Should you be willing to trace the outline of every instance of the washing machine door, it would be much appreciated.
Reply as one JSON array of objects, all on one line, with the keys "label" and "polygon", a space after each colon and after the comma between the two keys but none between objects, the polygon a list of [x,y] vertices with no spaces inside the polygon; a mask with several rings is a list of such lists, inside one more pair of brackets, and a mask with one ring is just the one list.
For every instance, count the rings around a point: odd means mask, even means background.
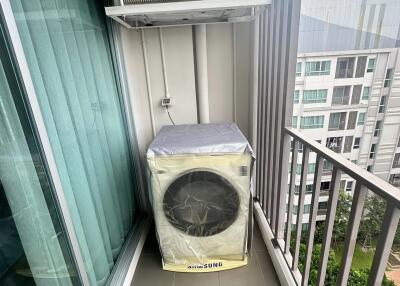
[{"label": "washing machine door", "polygon": [[165,193],[163,200],[163,210],[168,221],[176,228],[189,235],[200,237],[205,237],[217,234],[225,230],[236,220],[240,205],[240,199],[238,194],[233,185],[225,178],[211,171],[197,170],[193,170],[179,177],[170,185]]}]

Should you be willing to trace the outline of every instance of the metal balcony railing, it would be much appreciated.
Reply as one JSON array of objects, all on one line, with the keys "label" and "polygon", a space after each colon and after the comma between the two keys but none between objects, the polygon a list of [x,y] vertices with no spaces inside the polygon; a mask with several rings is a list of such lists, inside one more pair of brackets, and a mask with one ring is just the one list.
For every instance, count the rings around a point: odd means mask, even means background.
[{"label": "metal balcony railing", "polygon": [[[338,285],[346,285],[348,280],[360,224],[363,219],[363,207],[368,192],[372,192],[386,201],[386,210],[368,278],[368,285],[380,285],[383,278],[391,246],[393,242],[400,216],[400,190],[351,162],[324,146],[305,136],[300,132],[292,128],[293,96],[295,81],[295,71],[300,10],[300,1],[292,0],[272,0],[256,23],[255,36],[259,41],[255,43],[255,49],[258,53],[254,63],[257,81],[254,87],[258,94],[254,104],[254,120],[256,128],[252,132],[257,158],[255,184],[255,216],[277,273],[282,285],[308,285],[310,273],[312,253],[318,212],[318,204],[320,195],[321,178],[328,170],[332,175],[328,197],[324,233],[321,247],[316,285],[324,286],[335,219],[336,209],[339,198],[340,181],[343,175],[352,177],[356,183],[348,223],[341,264],[336,280]],[[306,241],[306,248],[301,274],[298,267],[300,253],[302,225],[308,215],[308,227]],[[311,197],[310,213],[303,217],[307,182],[313,175],[313,191]],[[314,174],[307,174],[310,152],[316,153]],[[299,193],[295,195],[296,175],[297,164],[301,165]],[[292,221],[296,218],[294,236],[291,240]],[[292,214],[296,196],[298,213]],[[300,143],[303,149],[301,155],[297,154]],[[292,239],[294,246],[291,254],[290,243]],[[290,174],[287,167],[291,161]],[[290,149],[292,140],[294,148]],[[314,153],[310,159],[314,161]]]},{"label": "metal balcony railing", "polygon": [[[351,162],[324,146],[307,137],[297,130],[290,128],[282,128],[283,143],[293,140],[295,144],[293,150],[287,149],[288,156],[281,156],[285,161],[279,163],[280,170],[272,169],[272,176],[258,180],[257,197],[273,233],[275,247],[281,251],[288,267],[298,285],[308,285],[309,279],[317,215],[321,215],[321,210],[317,210],[320,193],[321,178],[323,174],[323,164],[325,159],[333,165],[332,176],[329,193],[328,207],[324,212],[326,216],[323,241],[321,247],[316,285],[324,285],[334,225],[337,204],[339,197],[339,188],[342,175],[347,175],[353,178],[356,182],[348,223],[341,264],[337,279],[337,285],[347,285],[359,227],[363,219],[363,212],[364,202],[369,191],[379,196],[387,203],[380,233],[368,278],[368,285],[381,285],[400,216],[400,190]],[[313,188],[306,241],[306,250],[302,274],[298,270],[307,176],[310,152],[316,152],[316,167],[313,176]],[[300,164],[298,157],[298,147],[300,143],[303,148],[301,163],[302,168],[301,172],[299,193],[295,195],[296,171],[296,164]],[[293,215],[293,206],[296,195],[298,199],[298,213]],[[282,202],[286,203],[288,201],[287,214],[282,209]],[[292,237],[292,223],[295,223],[294,240]],[[290,173],[287,173],[290,156],[291,160]],[[262,171],[269,175],[269,167],[267,163],[267,168]],[[294,248],[290,249],[291,240],[294,241]],[[278,184],[276,189],[272,187],[274,181]],[[286,179],[290,181],[289,186]],[[285,227],[285,216],[287,221]],[[275,171],[278,175],[274,175]]]}]

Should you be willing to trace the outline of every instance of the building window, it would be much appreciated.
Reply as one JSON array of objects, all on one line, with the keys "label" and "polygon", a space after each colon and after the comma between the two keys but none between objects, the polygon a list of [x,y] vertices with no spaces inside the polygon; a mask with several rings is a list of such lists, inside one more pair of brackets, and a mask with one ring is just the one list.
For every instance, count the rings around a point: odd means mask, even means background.
[{"label": "building window", "polygon": [[309,184],[311,185],[306,185],[306,193],[312,193],[313,191],[313,184]]},{"label": "building window", "polygon": [[326,210],[328,206],[328,203],[326,202],[319,202],[318,207],[319,210]]},{"label": "building window", "polygon": [[363,89],[362,100],[368,100],[369,98],[370,91],[370,87],[366,86],[365,85]]},{"label": "building window", "polygon": [[380,100],[379,108],[378,113],[383,113],[385,112],[386,102],[386,96],[382,96]]},{"label": "building window", "polygon": [[304,90],[303,93],[303,101],[301,101],[305,104],[310,103],[324,103],[326,102],[327,94],[327,89],[321,89],[319,90]]},{"label": "building window", "polygon": [[373,168],[373,166],[372,165],[368,165],[367,168],[367,169],[368,172],[372,172]]},{"label": "building window", "polygon": [[351,103],[353,105],[358,104],[360,103],[360,99],[361,95],[362,85],[356,85],[352,87],[354,88],[353,89]]},{"label": "building window", "polygon": [[372,72],[374,71],[375,63],[375,58],[371,58],[368,60],[367,71],[368,72]]},{"label": "building window", "polygon": [[329,172],[333,170],[333,164],[326,160],[324,160],[323,166],[323,170],[324,174],[325,172]]},{"label": "building window", "polygon": [[298,117],[297,116],[293,116],[292,119],[292,126],[293,128],[297,128],[297,119]]},{"label": "building window", "polygon": [[380,134],[382,124],[382,120],[377,120],[375,125],[374,136],[374,137],[378,137]]},{"label": "building window", "polygon": [[298,143],[298,153],[302,153],[304,149],[304,144]]},{"label": "building window", "polygon": [[367,56],[359,56],[357,60],[357,65],[355,75],[356,78],[364,77],[366,65],[367,60]]},{"label": "building window", "polygon": [[353,77],[354,65],[355,58],[354,57],[350,57],[348,58],[338,58],[337,63],[335,78],[349,78]]},{"label": "building window", "polygon": [[352,191],[353,181],[349,181],[346,183],[346,187],[345,191],[347,192],[351,192]]},{"label": "building window", "polygon": [[344,147],[343,149],[343,153],[350,153],[352,149],[353,141],[353,136],[346,136],[345,139]]},{"label": "building window", "polygon": [[330,75],[330,61],[316,61],[314,62],[306,62],[306,66],[305,75],[308,76]]},{"label": "building window", "polygon": [[347,129],[354,129],[356,125],[357,117],[357,113],[359,112],[355,111],[351,111],[350,113],[349,111],[349,115],[347,125]]},{"label": "building window", "polygon": [[357,165],[357,160],[351,160],[352,163]]},{"label": "building window", "polygon": [[[313,191],[313,186],[312,184],[308,185],[310,184],[306,185],[306,190],[304,191],[308,194],[312,193]],[[295,194],[299,194],[300,190],[300,186],[299,185],[295,185]]]},{"label": "building window", "polygon": [[320,189],[320,191],[329,191],[330,189],[330,181],[324,181],[326,182],[321,182]]},{"label": "building window", "polygon": [[400,174],[391,174],[389,178],[389,183],[396,187],[400,187]]},{"label": "building window", "polygon": [[296,77],[300,77],[301,75],[302,64],[301,62],[297,62],[296,65]]},{"label": "building window", "polygon": [[315,168],[316,164],[314,163],[309,163],[308,166],[308,174],[312,174],[315,173]]},{"label": "building window", "polygon": [[322,115],[320,116],[311,116],[301,117],[300,128],[303,129],[322,128],[323,128],[324,122],[324,116]]},{"label": "building window", "polygon": [[400,168],[400,153],[396,153],[394,157],[393,164],[392,163],[392,168]]},{"label": "building window", "polygon": [[354,140],[353,150],[354,149],[359,149],[360,147],[360,142],[361,138],[360,137],[356,137]]},{"label": "building window", "polygon": [[295,103],[299,103],[300,95],[300,91],[298,90],[294,90],[293,97],[294,104]]},{"label": "building window", "polygon": [[342,149],[342,147],[343,137],[328,137],[326,143],[326,147],[332,150],[337,153],[341,153]]},{"label": "building window", "polygon": [[[310,213],[311,205],[309,204],[305,204],[303,210],[305,211],[302,213],[306,214]],[[293,212],[294,214],[298,214],[298,205],[293,205]]]},{"label": "building window", "polygon": [[400,136],[398,139],[397,147],[400,147]]},{"label": "building window", "polygon": [[358,126],[363,125],[364,125],[365,121],[365,112],[360,112],[358,115],[357,124]]},{"label": "building window", "polygon": [[374,159],[375,158],[376,150],[376,145],[378,144],[372,144],[371,147],[370,151],[369,156],[370,159]]},{"label": "building window", "polygon": [[392,71],[394,70],[390,69],[387,69],[384,82],[384,87],[389,87],[391,83],[392,75]]},{"label": "building window", "polygon": [[[308,166],[307,174],[313,174],[315,171],[315,165],[317,164],[313,163],[309,163]],[[302,169],[302,164],[297,164],[296,167],[296,173],[297,175],[301,175]]]},{"label": "building window", "polygon": [[350,91],[351,86],[336,86],[338,87],[334,87],[333,92],[332,101],[332,105],[349,105]]},{"label": "building window", "polygon": [[341,112],[337,113],[331,113],[330,116],[328,129],[329,131],[336,130],[344,130],[345,126],[346,118],[346,112]]}]

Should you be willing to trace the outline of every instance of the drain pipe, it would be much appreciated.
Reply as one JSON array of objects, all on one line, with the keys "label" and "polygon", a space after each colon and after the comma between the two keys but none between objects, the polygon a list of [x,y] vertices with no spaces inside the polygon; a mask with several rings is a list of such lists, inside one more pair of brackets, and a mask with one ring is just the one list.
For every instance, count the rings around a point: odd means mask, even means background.
[{"label": "drain pipe", "polygon": [[153,138],[156,136],[155,120],[153,106],[152,91],[151,87],[149,71],[148,60],[146,42],[145,38],[144,29],[140,29],[141,35],[141,42],[143,55],[145,72],[146,84],[147,90],[148,102],[149,106],[151,123]]},{"label": "drain pipe", "polygon": [[206,29],[206,24],[201,24],[194,27],[195,35],[195,55],[196,71],[197,91],[199,118],[199,123],[209,123],[209,109],[208,86],[208,82],[207,59],[207,52]]}]

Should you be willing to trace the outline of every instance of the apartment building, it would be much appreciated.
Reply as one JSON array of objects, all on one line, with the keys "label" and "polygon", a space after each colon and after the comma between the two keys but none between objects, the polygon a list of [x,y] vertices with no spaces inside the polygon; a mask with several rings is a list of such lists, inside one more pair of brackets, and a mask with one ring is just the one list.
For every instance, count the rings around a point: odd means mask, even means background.
[{"label": "apartment building", "polygon": [[[298,54],[296,69],[296,82],[293,97],[294,105],[292,123],[293,127],[299,129],[308,136],[348,159],[394,185],[400,188],[400,65],[399,48],[385,49],[353,50],[349,51],[308,53]],[[324,220],[326,211],[331,177],[332,165],[326,162],[323,168],[323,173],[317,220]],[[304,210],[303,222],[308,222],[308,214],[310,210],[313,179],[313,175],[315,168],[315,154],[311,154],[308,168],[307,191]],[[343,176],[341,182],[341,189],[351,193],[354,189],[355,184],[353,179],[348,176]],[[297,172],[300,176],[301,165],[297,165]]]}]

